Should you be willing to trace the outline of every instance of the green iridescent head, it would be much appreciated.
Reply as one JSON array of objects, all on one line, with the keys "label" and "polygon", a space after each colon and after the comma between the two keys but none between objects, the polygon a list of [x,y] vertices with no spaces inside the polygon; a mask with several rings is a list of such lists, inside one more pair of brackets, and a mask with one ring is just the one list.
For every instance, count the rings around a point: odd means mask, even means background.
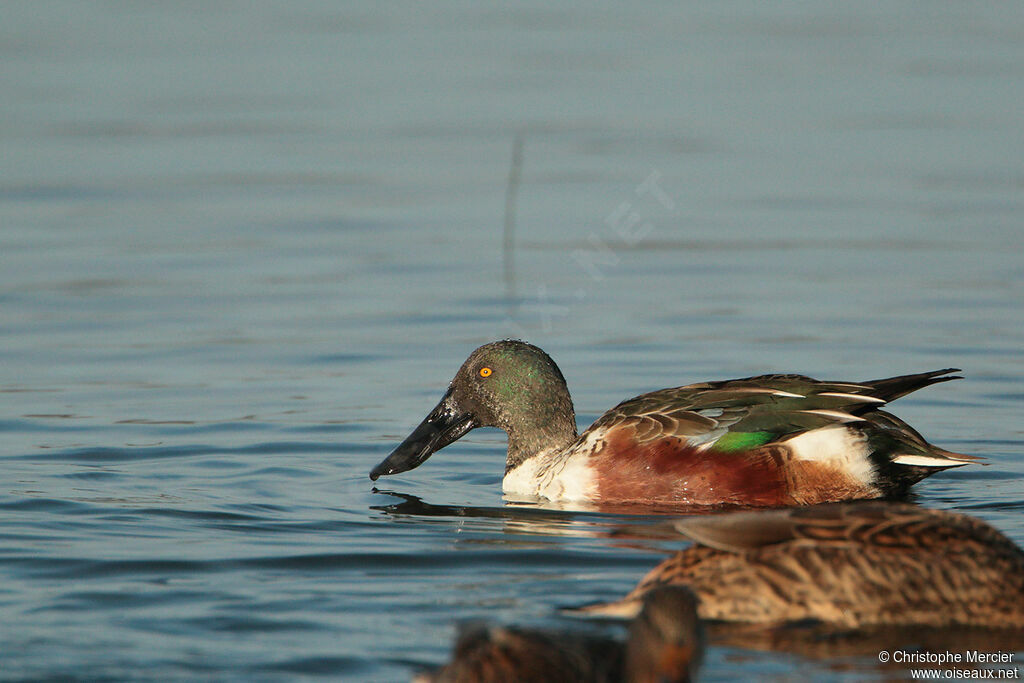
[{"label": "green iridescent head", "polygon": [[400,446],[371,472],[370,479],[414,469],[433,453],[456,440],[474,428],[486,426],[502,428],[509,436],[507,470],[546,448],[563,448],[576,437],[574,412],[565,379],[554,361],[540,348],[519,340],[503,340],[481,346],[472,353],[457,372],[443,398],[424,420]]}]

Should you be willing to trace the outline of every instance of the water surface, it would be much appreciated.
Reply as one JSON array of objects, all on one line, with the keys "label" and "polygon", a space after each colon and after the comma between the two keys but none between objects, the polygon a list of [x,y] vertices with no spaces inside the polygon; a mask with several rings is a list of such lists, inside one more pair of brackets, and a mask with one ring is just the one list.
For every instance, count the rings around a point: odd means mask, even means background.
[{"label": "water surface", "polygon": [[[504,436],[480,429],[414,471],[371,484],[366,473],[420,420],[473,347],[500,336],[523,336],[552,353],[570,382],[581,427],[623,398],[669,385],[779,371],[855,380],[954,366],[967,377],[900,400],[896,412],[941,446],[984,456],[990,464],[942,474],[917,486],[918,503],[977,515],[1024,544],[1024,353],[1024,174],[1019,102],[1024,101],[1024,19],[1013,2],[984,5],[725,3],[480,6],[474,3],[342,3],[154,4],[58,1],[8,4],[0,24],[0,335],[0,463],[0,637],[4,680],[399,680],[446,657],[457,621],[480,619],[562,628],[591,628],[557,615],[556,607],[619,597],[662,557],[663,546],[625,544],[606,535],[630,516],[509,506],[500,494]],[[880,668],[874,653],[805,655],[716,644],[704,668],[706,680],[885,680],[906,670]],[[514,292],[503,278],[502,224],[513,139],[524,140],[517,203]]]}]

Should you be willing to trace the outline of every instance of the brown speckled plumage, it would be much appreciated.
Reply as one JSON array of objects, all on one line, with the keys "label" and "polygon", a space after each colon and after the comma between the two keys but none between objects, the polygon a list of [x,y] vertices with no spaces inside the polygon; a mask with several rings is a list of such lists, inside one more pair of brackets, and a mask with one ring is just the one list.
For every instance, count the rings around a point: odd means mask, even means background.
[{"label": "brown speckled plumage", "polygon": [[875,625],[971,626],[1006,629],[1024,629],[1024,552],[1007,537],[983,521],[962,514],[924,509],[912,505],[876,501],[688,518],[673,523],[674,529],[698,543],[672,556],[650,572],[622,602],[586,609],[595,613],[629,614],[645,593],[662,585],[688,585],[699,595],[701,618],[737,622],[777,623],[811,619],[851,628]]},{"label": "brown speckled plumage", "polygon": [[433,672],[422,675],[415,680],[431,683],[460,683],[577,682],[684,683],[692,680],[699,666],[703,652],[703,633],[697,618],[697,606],[692,592],[679,586],[656,588],[644,597],[641,611],[632,623],[625,643],[606,638],[588,637],[576,634],[554,633],[505,627],[479,627],[462,633],[456,642],[450,663]]}]

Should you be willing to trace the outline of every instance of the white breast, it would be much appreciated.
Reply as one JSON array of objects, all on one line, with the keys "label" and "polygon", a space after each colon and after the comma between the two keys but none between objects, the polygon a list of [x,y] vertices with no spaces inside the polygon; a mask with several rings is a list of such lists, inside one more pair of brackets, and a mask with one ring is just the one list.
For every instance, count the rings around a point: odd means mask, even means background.
[{"label": "white breast", "polygon": [[564,500],[581,501],[592,500],[595,487],[592,474],[587,466],[588,458],[578,453],[574,456],[560,458],[541,455],[530,458],[506,474],[503,480],[503,490],[505,494],[547,498],[551,500]]}]

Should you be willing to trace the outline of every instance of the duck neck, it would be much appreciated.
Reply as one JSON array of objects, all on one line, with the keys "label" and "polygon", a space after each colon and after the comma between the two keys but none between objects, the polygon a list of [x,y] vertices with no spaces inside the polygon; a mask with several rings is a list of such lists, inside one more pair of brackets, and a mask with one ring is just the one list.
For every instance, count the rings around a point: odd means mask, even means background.
[{"label": "duck neck", "polygon": [[568,448],[577,438],[574,412],[570,401],[567,407],[562,405],[560,410],[552,410],[543,415],[537,415],[536,419],[508,425],[506,429],[508,436],[508,448],[505,472],[508,473],[531,458],[562,452]]}]

